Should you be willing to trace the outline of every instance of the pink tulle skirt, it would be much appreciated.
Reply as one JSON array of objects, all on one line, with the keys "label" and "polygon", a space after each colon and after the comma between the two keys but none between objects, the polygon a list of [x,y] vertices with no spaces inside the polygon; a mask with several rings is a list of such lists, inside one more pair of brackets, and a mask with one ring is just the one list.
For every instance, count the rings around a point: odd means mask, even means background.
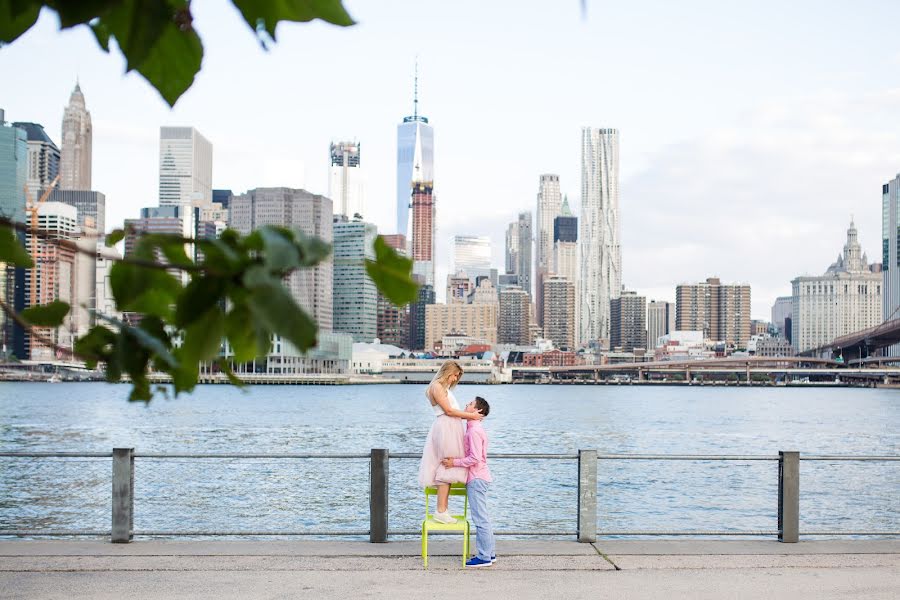
[{"label": "pink tulle skirt", "polygon": [[420,486],[424,487],[450,483],[465,483],[467,478],[467,469],[463,467],[446,468],[441,465],[441,460],[446,457],[461,458],[465,456],[464,445],[464,423],[462,419],[445,415],[441,415],[436,417],[427,437],[420,465],[418,480]]}]

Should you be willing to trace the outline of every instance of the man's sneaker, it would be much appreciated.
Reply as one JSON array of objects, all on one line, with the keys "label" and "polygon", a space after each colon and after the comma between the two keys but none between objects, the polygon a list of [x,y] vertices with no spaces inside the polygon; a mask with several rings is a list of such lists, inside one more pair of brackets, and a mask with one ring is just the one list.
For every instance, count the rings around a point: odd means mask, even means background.
[{"label": "man's sneaker", "polygon": [[452,524],[456,523],[456,519],[451,516],[448,512],[435,512],[433,515],[433,519],[438,522],[445,524]]},{"label": "man's sneaker", "polygon": [[497,560],[497,559],[496,555],[495,555],[491,557],[491,563],[494,564]]},{"label": "man's sneaker", "polygon": [[493,564],[490,560],[483,560],[476,556],[470,559],[466,563],[466,567],[487,567]]}]

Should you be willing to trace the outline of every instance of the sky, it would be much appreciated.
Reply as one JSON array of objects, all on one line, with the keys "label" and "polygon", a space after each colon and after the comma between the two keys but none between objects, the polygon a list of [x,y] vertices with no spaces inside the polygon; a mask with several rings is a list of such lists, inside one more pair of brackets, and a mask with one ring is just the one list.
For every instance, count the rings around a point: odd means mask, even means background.
[{"label": "sky", "polygon": [[437,196],[437,280],[441,283],[452,266],[452,237],[461,234],[491,236],[494,265],[502,270],[505,227],[522,210],[535,210],[539,175],[556,172],[576,216],[580,208],[580,127],[618,128],[620,135],[620,210],[624,286],[654,299],[674,301],[675,285],[717,276],[725,282],[752,285],[752,317],[767,319],[776,296],[790,295],[792,277],[823,273],[841,251],[852,215],[870,260],[880,260],[881,186],[900,172],[900,39],[896,35],[900,4],[889,0],[726,3],[713,0],[601,2],[589,0],[523,1],[345,0],[344,5],[359,24],[345,29],[320,22],[279,25],[276,44],[266,51],[228,0],[192,0],[194,22],[206,49],[201,75],[172,110],[140,76],[127,73],[119,51],[104,53],[84,26],[60,33],[55,15],[46,9],[34,29],[0,51],[0,105],[9,121],[39,121],[59,144],[63,109],[78,78],[93,120],[93,188],[106,193],[108,229],[137,214],[141,207],[157,205],[159,126],[195,126],[214,146],[213,187],[242,192],[260,186],[292,186],[327,194],[328,148],[332,139],[359,139],[367,182],[367,217],[384,233],[393,233],[396,190],[396,126],[411,112],[414,63],[419,60],[419,107],[435,130],[435,189]]}]

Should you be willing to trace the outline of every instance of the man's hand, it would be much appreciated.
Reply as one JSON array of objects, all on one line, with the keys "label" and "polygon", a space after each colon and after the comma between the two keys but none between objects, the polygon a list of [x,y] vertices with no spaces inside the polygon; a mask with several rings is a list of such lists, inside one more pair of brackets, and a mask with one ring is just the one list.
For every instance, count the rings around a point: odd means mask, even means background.
[{"label": "man's hand", "polygon": [[447,468],[451,468],[454,466],[453,463],[454,458],[443,458],[441,462],[443,466]]}]

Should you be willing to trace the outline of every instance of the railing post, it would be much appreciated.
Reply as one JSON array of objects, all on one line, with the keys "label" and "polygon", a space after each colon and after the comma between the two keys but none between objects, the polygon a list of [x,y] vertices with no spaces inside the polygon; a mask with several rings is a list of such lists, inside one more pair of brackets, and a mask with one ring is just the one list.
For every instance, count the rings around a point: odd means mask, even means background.
[{"label": "railing post", "polygon": [[595,542],[597,537],[597,480],[598,462],[596,450],[579,450],[578,459],[578,527],[577,534],[579,542],[590,543]]},{"label": "railing post", "polygon": [[112,509],[111,542],[116,543],[128,543],[132,540],[134,504],[134,448],[114,448],[112,464]]},{"label": "railing post", "polygon": [[787,543],[796,543],[799,539],[799,451],[779,451],[779,478],[778,519],[779,541]]},{"label": "railing post", "polygon": [[388,521],[389,464],[389,451],[385,449],[371,449],[370,466],[370,543],[377,543],[387,542]]}]

